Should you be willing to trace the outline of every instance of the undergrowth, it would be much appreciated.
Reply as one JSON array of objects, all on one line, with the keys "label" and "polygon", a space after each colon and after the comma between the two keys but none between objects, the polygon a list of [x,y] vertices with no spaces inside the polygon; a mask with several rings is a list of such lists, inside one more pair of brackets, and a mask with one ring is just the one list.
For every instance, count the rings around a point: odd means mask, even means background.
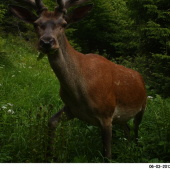
[{"label": "undergrowth", "polygon": [[[58,126],[57,125],[54,152],[55,158],[50,157],[46,157],[48,141],[48,119],[64,105],[59,96],[59,83],[49,65],[46,57],[38,62],[36,61],[37,53],[31,46],[29,43],[9,35],[7,39],[0,38],[0,123],[0,162],[3,163],[7,162],[28,163],[45,162],[70,163],[93,163],[104,162],[104,159],[102,155],[102,148],[101,133],[100,129],[89,124],[82,122],[76,119],[67,122],[64,114]],[[170,99],[163,99],[158,95],[152,100],[148,98],[147,107],[139,131],[139,141],[138,146],[135,145],[133,127],[133,119],[128,122],[131,129],[131,142],[126,141],[123,130],[119,125],[113,125],[112,156],[112,163],[166,163],[170,162],[170,104]]]}]

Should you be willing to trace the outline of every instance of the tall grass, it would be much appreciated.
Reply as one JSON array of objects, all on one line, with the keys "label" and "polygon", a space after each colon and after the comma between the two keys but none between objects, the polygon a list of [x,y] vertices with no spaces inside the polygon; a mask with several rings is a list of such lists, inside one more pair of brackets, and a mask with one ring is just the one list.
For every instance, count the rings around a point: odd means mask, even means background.
[{"label": "tall grass", "polygon": [[[100,129],[75,119],[71,121],[67,122],[64,114],[56,130],[56,134],[54,151],[55,157],[46,157],[48,141],[48,126],[47,126],[49,118],[61,108],[63,104],[59,96],[59,83],[49,65],[47,58],[44,58],[38,62],[36,60],[37,54],[36,52],[29,43],[9,35],[7,39],[0,38],[0,162],[76,162],[104,162],[104,158],[102,156],[102,145]],[[122,129],[117,125],[113,125],[112,155],[113,159],[111,162],[119,163],[128,162],[143,162],[148,163],[153,162],[157,163],[162,162],[170,162],[170,126],[169,122],[170,118],[170,99],[163,99],[159,96],[157,96],[152,100],[148,99],[146,111],[140,127],[139,136],[139,143],[137,147],[134,141],[133,124],[133,120],[129,121],[129,124],[131,128],[131,142],[127,142]]]},{"label": "tall grass", "polygon": [[[17,162],[24,161],[31,162],[37,161],[34,158],[38,149],[35,148],[39,145],[39,140],[42,139],[45,134],[42,130],[46,131],[45,130],[47,119],[52,115],[51,111],[49,114],[49,105],[54,105],[53,110],[55,112],[60,109],[62,102],[58,94],[59,89],[59,85],[57,80],[48,63],[47,59],[45,59],[40,62],[36,62],[37,53],[33,51],[28,43],[13,37],[9,37],[8,39],[4,40],[1,39],[1,45],[3,42],[3,47],[1,47],[1,51],[0,68],[0,91],[1,97],[0,101],[1,125],[1,151],[0,161],[2,162],[6,161],[8,162],[12,161]],[[31,159],[26,160],[30,155]],[[20,158],[22,154],[25,158]],[[45,118],[46,111],[48,114]],[[39,149],[42,147],[41,144]],[[2,153],[5,154],[3,157]],[[6,152],[2,152],[3,150]]]}]

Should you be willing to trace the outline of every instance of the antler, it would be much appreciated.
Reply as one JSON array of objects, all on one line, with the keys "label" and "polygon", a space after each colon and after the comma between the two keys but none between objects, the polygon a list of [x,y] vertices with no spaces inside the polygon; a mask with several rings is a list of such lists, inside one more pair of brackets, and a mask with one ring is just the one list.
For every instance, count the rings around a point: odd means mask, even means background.
[{"label": "antler", "polygon": [[64,13],[65,15],[67,13],[67,9],[65,7],[65,1],[63,0],[56,0],[58,4],[58,6],[54,9],[57,10],[58,10]]},{"label": "antler", "polygon": [[47,6],[46,8],[45,6],[42,1],[43,0],[15,0],[13,1],[19,2],[19,3],[30,7],[34,9],[35,11],[36,9],[36,13],[39,15],[45,10],[47,10]]},{"label": "antler", "polygon": [[42,1],[43,0],[35,0],[35,1],[38,11],[37,10],[38,14],[41,14],[44,10],[48,10],[46,6],[45,8],[45,6]]},{"label": "antler", "polygon": [[63,12],[66,13],[67,13],[67,9],[69,9],[71,7],[83,4],[84,3],[90,1],[88,0],[57,0],[58,6],[55,8],[58,9]]},{"label": "antler", "polygon": [[59,4],[59,9],[64,9],[65,5],[65,1],[63,0],[57,0],[58,6]]}]

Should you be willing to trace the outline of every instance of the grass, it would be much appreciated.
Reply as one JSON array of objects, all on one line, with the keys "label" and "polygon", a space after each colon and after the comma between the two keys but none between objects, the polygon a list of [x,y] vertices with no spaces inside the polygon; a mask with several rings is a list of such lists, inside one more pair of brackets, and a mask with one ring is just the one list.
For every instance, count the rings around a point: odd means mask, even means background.
[{"label": "grass", "polygon": [[[104,158],[102,156],[102,146],[100,129],[80,121],[77,119],[67,122],[64,114],[56,130],[55,147],[55,159],[46,157],[48,136],[48,129],[47,125],[49,118],[63,106],[63,104],[59,96],[59,83],[49,65],[47,58],[44,58],[38,62],[36,60],[37,54],[35,50],[29,43],[9,35],[7,39],[0,38],[0,162],[15,162],[19,163],[52,162],[93,163],[104,162]],[[170,104],[170,99],[163,99],[159,96],[157,96],[152,100],[148,99],[146,111],[140,127],[139,136],[139,143],[137,147],[134,142],[134,134],[131,130],[131,142],[129,143],[124,136],[123,130],[117,125],[113,125],[112,155],[113,159],[111,162],[120,163],[134,162],[135,163],[170,163]],[[132,131],[133,128],[133,120],[129,120],[129,124]]]}]

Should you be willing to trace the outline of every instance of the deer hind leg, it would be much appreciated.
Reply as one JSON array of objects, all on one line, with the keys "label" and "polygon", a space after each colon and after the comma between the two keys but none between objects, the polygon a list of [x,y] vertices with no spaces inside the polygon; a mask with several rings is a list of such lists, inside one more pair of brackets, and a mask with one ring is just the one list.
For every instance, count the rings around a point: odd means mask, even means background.
[{"label": "deer hind leg", "polygon": [[55,132],[57,125],[60,119],[62,114],[65,113],[67,117],[68,120],[75,118],[74,117],[69,108],[67,107],[69,106],[64,106],[63,108],[51,117],[48,124],[49,130],[49,137],[48,152],[48,156],[51,156],[53,152],[54,149],[53,148],[54,144]]},{"label": "deer hind leg", "polygon": [[112,123],[108,124],[107,125],[105,124],[102,125],[102,134],[103,148],[103,156],[109,159],[111,159],[111,146],[112,132]]},{"label": "deer hind leg", "polygon": [[122,125],[124,130],[124,133],[128,141],[130,141],[130,128],[127,123]]},{"label": "deer hind leg", "polygon": [[143,109],[139,112],[137,114],[134,118],[133,124],[134,122],[134,129],[135,137],[136,145],[138,142],[138,134],[139,126],[142,120],[145,110],[145,108],[141,108]]}]

